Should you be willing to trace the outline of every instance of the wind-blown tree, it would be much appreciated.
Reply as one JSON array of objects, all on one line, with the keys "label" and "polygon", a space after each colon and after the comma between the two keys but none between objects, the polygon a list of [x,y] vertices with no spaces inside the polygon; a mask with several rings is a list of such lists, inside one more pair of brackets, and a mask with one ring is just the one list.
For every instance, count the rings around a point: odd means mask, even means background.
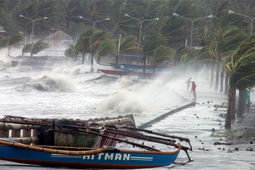
[{"label": "wind-blown tree", "polygon": [[82,63],[84,63],[84,58],[86,53],[89,53],[91,56],[91,72],[93,72],[93,65],[94,55],[96,54],[97,50],[100,45],[105,39],[109,39],[111,36],[112,35],[108,32],[100,30],[91,29],[82,34],[77,42],[77,46],[80,52],[81,50],[82,54]]},{"label": "wind-blown tree", "polygon": [[[143,58],[144,58],[143,62],[144,60],[143,67],[143,73],[145,73],[145,69],[146,61],[148,56],[152,56],[155,58],[152,60],[156,61],[155,57],[157,56],[154,56],[155,52],[156,49],[161,50],[157,48],[159,48],[160,47],[162,51],[164,47],[164,49],[165,51],[167,46],[168,48],[168,44],[166,38],[159,34],[155,34],[151,36],[145,43],[143,47],[143,55],[144,53]],[[170,49],[168,49],[169,51],[170,53]],[[158,52],[159,54],[159,51]]]},{"label": "wind-blown tree", "polygon": [[240,43],[247,37],[245,33],[241,30],[238,28],[234,26],[231,26],[217,32],[215,37],[212,41],[209,47],[209,51],[212,57],[213,57],[212,70],[212,74],[214,71],[214,66],[215,62],[217,65],[216,69],[215,84],[215,89],[218,90],[219,81],[220,65],[225,57],[232,52],[233,52],[233,50],[237,48]]},{"label": "wind-blown tree", "polygon": [[0,36],[0,48],[3,48],[7,46],[8,40],[6,37],[2,36]]},{"label": "wind-blown tree", "polygon": [[90,53],[90,39],[91,35],[95,32],[93,31],[95,30],[91,29],[87,31],[82,34],[78,40],[76,44],[76,45],[78,49],[82,54],[82,62],[84,65],[84,61],[85,55],[86,53]]},{"label": "wind-blown tree", "polygon": [[[120,45],[120,54],[142,54],[142,50],[139,46],[137,37],[133,35],[129,35],[123,38],[122,39]],[[118,57],[116,54],[116,60],[115,58],[116,62],[114,63],[118,64]]]},{"label": "wind-blown tree", "polygon": [[101,56],[105,56],[110,55],[108,54],[114,55],[114,53],[116,50],[115,51],[116,46],[114,40],[112,39],[106,38],[108,39],[104,39],[100,44],[97,50],[98,57],[98,61],[100,64],[100,58]]},{"label": "wind-blown tree", "polygon": [[13,46],[18,45],[19,42],[24,38],[24,34],[21,32],[17,32],[17,33],[9,37],[6,45],[8,46],[8,55],[10,55],[12,45]]},{"label": "wind-blown tree", "polygon": [[[160,13],[159,7],[161,4],[156,1],[152,0],[140,0],[138,1],[126,1],[126,5],[122,15],[126,13],[133,17],[137,18],[141,21],[147,19],[151,19],[159,17],[159,13]],[[132,19],[128,17],[124,17],[126,18],[123,22],[121,29],[126,31],[130,34],[136,35],[138,38],[140,34],[140,28],[141,24],[136,20]],[[150,35],[152,34],[159,33],[158,25],[157,22],[159,21],[153,21],[149,22],[143,22],[142,26],[141,39],[141,43],[142,45],[147,36],[145,35]]]},{"label": "wind-blown tree", "polygon": [[232,128],[231,127],[231,122],[235,117],[235,96],[236,88],[241,89],[239,90],[254,86],[255,84],[255,36],[250,36],[252,37],[247,38],[235,51],[231,57],[231,61],[225,65],[230,73],[229,90],[228,103],[227,116],[226,114],[225,127],[228,129]]},{"label": "wind-blown tree", "polygon": [[174,58],[175,50],[170,48],[170,47],[162,45],[159,46],[159,47],[155,49],[153,56],[153,74],[155,74],[155,69],[157,65],[157,63],[164,62],[162,61],[169,60],[171,64],[174,63]]},{"label": "wind-blown tree", "polygon": [[95,30],[91,36],[90,39],[90,44],[91,60],[91,72],[93,72],[93,67],[94,55],[96,54],[97,50],[101,44],[105,39],[109,39],[111,37],[111,33],[109,32],[104,31],[100,30]]},{"label": "wind-blown tree", "polygon": [[44,40],[39,40],[34,44],[33,45],[31,51],[31,57],[35,54],[36,54],[45,49],[49,47],[49,44],[43,41]]},{"label": "wind-blown tree", "polygon": [[70,45],[70,47],[69,48],[65,50],[65,56],[72,57],[70,58],[75,58],[76,62],[78,59],[78,52],[79,54],[78,47],[75,45]]},{"label": "wind-blown tree", "polygon": [[45,42],[41,39],[42,40],[38,40],[36,43],[32,44],[27,44],[26,47],[23,48],[23,51],[26,52],[30,52],[30,55],[31,57],[36,54],[45,49],[49,47],[49,44]]},{"label": "wind-blown tree", "polygon": [[188,66],[190,66],[194,64],[197,64],[198,63],[197,58],[198,50],[196,50],[196,49],[189,46],[185,46],[183,47],[182,47],[176,51],[175,58],[175,65],[179,64],[183,65],[184,69],[183,67],[184,71],[183,69],[184,74],[186,74],[186,69],[187,71]]}]

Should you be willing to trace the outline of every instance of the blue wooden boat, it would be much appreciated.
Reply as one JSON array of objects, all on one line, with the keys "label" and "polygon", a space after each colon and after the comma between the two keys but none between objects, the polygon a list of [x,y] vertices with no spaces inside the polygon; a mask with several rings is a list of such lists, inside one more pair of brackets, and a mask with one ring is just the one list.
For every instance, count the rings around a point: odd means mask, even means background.
[{"label": "blue wooden boat", "polygon": [[[59,120],[49,120],[43,119],[43,121],[35,119],[11,116],[7,116],[0,121],[0,134],[6,130],[6,127],[11,128],[11,131],[15,134],[18,129],[42,127],[47,128],[53,128],[55,133],[61,133],[62,135],[56,137],[64,140],[70,140],[70,138],[66,138],[63,134],[72,137],[83,136],[82,140],[87,140],[92,137],[101,139],[105,146],[99,145],[95,145],[92,147],[85,145],[65,145],[69,143],[62,142],[52,143],[42,143],[34,141],[30,144],[25,144],[24,140],[16,140],[22,138],[0,138],[0,159],[10,161],[22,163],[39,165],[78,168],[146,168],[167,166],[174,162],[181,150],[185,152],[189,160],[181,163],[184,164],[191,161],[187,150],[192,150],[189,138],[187,138],[171,135],[164,134],[134,127],[130,121],[124,122],[119,116],[118,120],[122,120],[122,124],[105,122],[105,119],[91,122]],[[169,148],[161,150],[149,145],[153,142],[163,146],[162,148]],[[122,149],[127,144],[132,147],[141,148],[138,150],[130,149]],[[189,147],[178,144],[181,142],[187,142]],[[52,135],[46,135],[44,138],[50,139]]]},{"label": "blue wooden boat", "polygon": [[104,147],[91,150],[80,151],[74,150],[64,150],[48,148],[39,146],[35,146],[18,143],[7,140],[0,140],[0,159],[4,160],[17,162],[22,163],[40,165],[47,166],[51,166],[79,168],[144,168],[148,168],[165,166],[169,165],[175,161],[181,149],[181,145],[177,150],[171,152],[143,151],[124,150],[120,150],[112,148]]}]

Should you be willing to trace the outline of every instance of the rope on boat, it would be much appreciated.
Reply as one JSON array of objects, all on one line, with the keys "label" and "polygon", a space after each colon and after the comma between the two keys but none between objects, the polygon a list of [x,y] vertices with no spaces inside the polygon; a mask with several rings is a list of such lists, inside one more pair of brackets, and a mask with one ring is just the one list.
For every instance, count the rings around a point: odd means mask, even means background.
[{"label": "rope on boat", "polygon": [[29,149],[40,151],[52,153],[56,154],[73,155],[88,155],[100,153],[105,151],[109,150],[109,147],[107,146],[103,146],[103,148],[99,148],[86,151],[73,151],[61,150],[55,149],[45,148],[38,146],[28,145],[15,142],[7,141],[0,140],[0,144],[5,145],[12,146],[20,148]]}]

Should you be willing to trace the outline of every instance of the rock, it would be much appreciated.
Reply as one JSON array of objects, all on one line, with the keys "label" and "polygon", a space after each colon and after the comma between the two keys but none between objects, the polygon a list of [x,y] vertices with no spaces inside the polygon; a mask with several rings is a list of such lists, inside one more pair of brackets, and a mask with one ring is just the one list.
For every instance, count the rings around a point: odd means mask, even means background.
[{"label": "rock", "polygon": [[232,142],[214,142],[214,145],[232,145]]},{"label": "rock", "polygon": [[253,144],[253,141],[250,141],[250,144]]},{"label": "rock", "polygon": [[235,151],[239,151],[239,148],[237,147],[233,149],[235,149]]},{"label": "rock", "polygon": [[249,147],[245,150],[249,151],[253,151],[253,148]]},{"label": "rock", "polygon": [[228,153],[232,153],[234,151],[230,149],[227,150]]}]

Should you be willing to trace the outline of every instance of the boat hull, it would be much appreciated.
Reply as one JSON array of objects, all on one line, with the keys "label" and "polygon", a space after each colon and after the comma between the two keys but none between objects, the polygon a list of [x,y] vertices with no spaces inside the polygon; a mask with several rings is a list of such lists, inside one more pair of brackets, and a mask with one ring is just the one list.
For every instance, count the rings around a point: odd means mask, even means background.
[{"label": "boat hull", "polygon": [[69,167],[76,168],[148,168],[166,166],[170,165],[174,161],[175,161],[179,153],[180,148],[173,152],[160,152],[140,151],[118,150],[117,149],[109,150],[100,153],[88,155],[70,155],[58,154],[30,149],[4,145],[0,145],[0,159],[10,161],[21,163],[40,165],[47,166]]}]

